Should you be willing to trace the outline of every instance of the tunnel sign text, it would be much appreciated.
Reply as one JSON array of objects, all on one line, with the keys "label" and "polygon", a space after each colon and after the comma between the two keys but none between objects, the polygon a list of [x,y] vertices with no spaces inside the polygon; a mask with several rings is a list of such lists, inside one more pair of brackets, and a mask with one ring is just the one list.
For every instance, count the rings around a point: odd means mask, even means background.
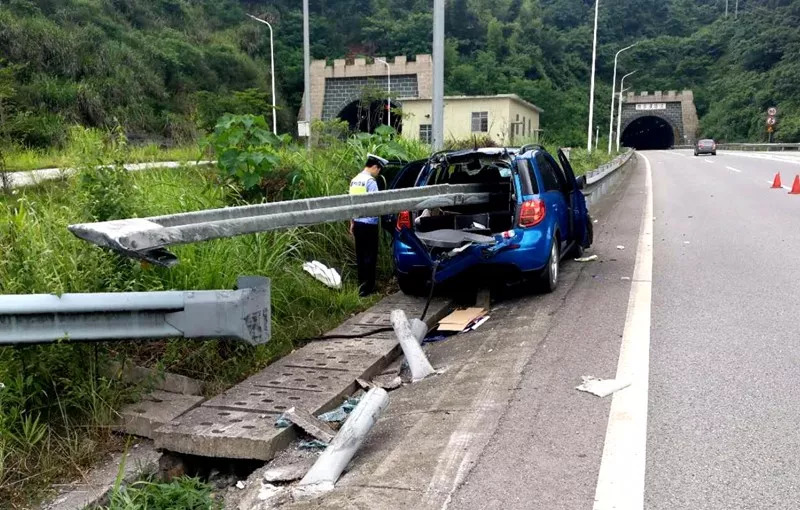
[{"label": "tunnel sign text", "polygon": [[666,110],[666,103],[641,103],[635,105],[635,110]]}]

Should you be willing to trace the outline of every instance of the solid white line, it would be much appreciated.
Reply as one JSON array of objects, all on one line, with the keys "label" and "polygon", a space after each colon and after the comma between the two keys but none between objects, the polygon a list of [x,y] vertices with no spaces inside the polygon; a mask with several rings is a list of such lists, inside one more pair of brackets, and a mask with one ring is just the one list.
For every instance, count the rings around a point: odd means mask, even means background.
[{"label": "solid white line", "polygon": [[712,161],[708,159],[704,159],[703,161],[709,164],[713,164],[713,161]]},{"label": "solid white line", "polygon": [[726,166],[726,168],[732,171],[739,173],[741,173],[741,170],[735,168],[730,166]]},{"label": "solid white line", "polygon": [[642,510],[644,501],[648,401],[650,328],[652,285],[653,241],[653,201],[651,164],[647,157],[639,153],[646,163],[646,195],[645,208],[640,231],[635,264],[617,370],[616,379],[630,382],[631,386],[614,394],[611,407],[594,501],[593,510]]}]

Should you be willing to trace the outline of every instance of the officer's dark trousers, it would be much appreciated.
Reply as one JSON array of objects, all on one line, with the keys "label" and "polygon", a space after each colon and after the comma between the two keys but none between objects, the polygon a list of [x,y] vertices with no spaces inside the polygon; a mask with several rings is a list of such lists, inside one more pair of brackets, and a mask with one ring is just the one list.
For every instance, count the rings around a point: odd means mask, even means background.
[{"label": "officer's dark trousers", "polygon": [[357,264],[360,295],[365,296],[372,293],[374,290],[379,238],[379,224],[371,224],[355,221],[353,231],[355,242]]}]

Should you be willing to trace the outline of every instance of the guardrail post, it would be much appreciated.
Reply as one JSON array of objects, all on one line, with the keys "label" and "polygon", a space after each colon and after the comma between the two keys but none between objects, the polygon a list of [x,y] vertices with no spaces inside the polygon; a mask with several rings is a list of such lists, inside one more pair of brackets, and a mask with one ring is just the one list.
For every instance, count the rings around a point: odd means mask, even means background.
[{"label": "guardrail post", "polygon": [[387,392],[381,388],[372,388],[361,400],[349,416],[330,444],[313,465],[300,482],[295,492],[297,496],[312,496],[332,489],[339,478],[388,404],[389,400]]},{"label": "guardrail post", "polygon": [[391,314],[391,322],[412,374],[412,380],[415,381],[421,380],[435,372],[420,345],[419,341],[412,331],[411,326],[405,314],[402,310],[394,310]]}]

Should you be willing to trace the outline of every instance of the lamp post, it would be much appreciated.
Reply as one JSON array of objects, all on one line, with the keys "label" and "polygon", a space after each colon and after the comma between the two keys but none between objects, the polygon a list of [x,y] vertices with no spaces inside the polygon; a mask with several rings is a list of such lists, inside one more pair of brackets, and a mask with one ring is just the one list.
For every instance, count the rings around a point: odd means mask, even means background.
[{"label": "lamp post", "polygon": [[272,111],[273,133],[277,135],[276,110],[275,76],[274,69],[274,54],[273,31],[272,25],[267,21],[249,14],[246,15],[251,18],[268,26],[270,35],[270,46],[271,80]]},{"label": "lamp post", "polygon": [[309,18],[309,4],[308,0],[303,0],[302,4],[303,10],[303,44],[304,48],[303,52],[304,60],[304,117],[305,127],[307,131],[306,144],[307,151],[311,150],[311,128],[310,124],[311,114],[311,98],[310,69],[310,41]]},{"label": "lamp post", "polygon": [[608,152],[610,155],[612,147],[612,141],[614,117],[614,103],[616,95],[616,91],[615,86],[616,86],[617,66],[618,58],[621,53],[636,46],[639,43],[637,42],[618,51],[615,56],[614,64],[611,101],[610,116],[609,129]]},{"label": "lamp post", "polygon": [[628,89],[624,89],[624,80],[629,76],[636,73],[636,70],[623,76],[620,83],[620,88],[618,110],[617,128],[616,137],[616,147],[618,152],[620,148],[620,141],[621,119],[621,113],[623,92]]},{"label": "lamp post", "polygon": [[445,0],[433,0],[433,30],[432,53],[433,64],[432,95],[432,147],[434,151],[441,150],[444,144],[444,50],[445,16]]},{"label": "lamp post", "polygon": [[387,94],[387,124],[391,127],[391,70],[390,66],[386,60],[380,59],[375,60],[385,65],[387,69],[387,87],[388,91]]},{"label": "lamp post", "polygon": [[592,150],[592,139],[593,117],[594,98],[595,78],[596,49],[597,45],[597,31],[598,25],[599,3],[600,0],[595,0],[595,7],[594,28],[592,57],[591,74],[590,85],[589,108],[589,114],[587,136],[587,149],[590,153]]}]

